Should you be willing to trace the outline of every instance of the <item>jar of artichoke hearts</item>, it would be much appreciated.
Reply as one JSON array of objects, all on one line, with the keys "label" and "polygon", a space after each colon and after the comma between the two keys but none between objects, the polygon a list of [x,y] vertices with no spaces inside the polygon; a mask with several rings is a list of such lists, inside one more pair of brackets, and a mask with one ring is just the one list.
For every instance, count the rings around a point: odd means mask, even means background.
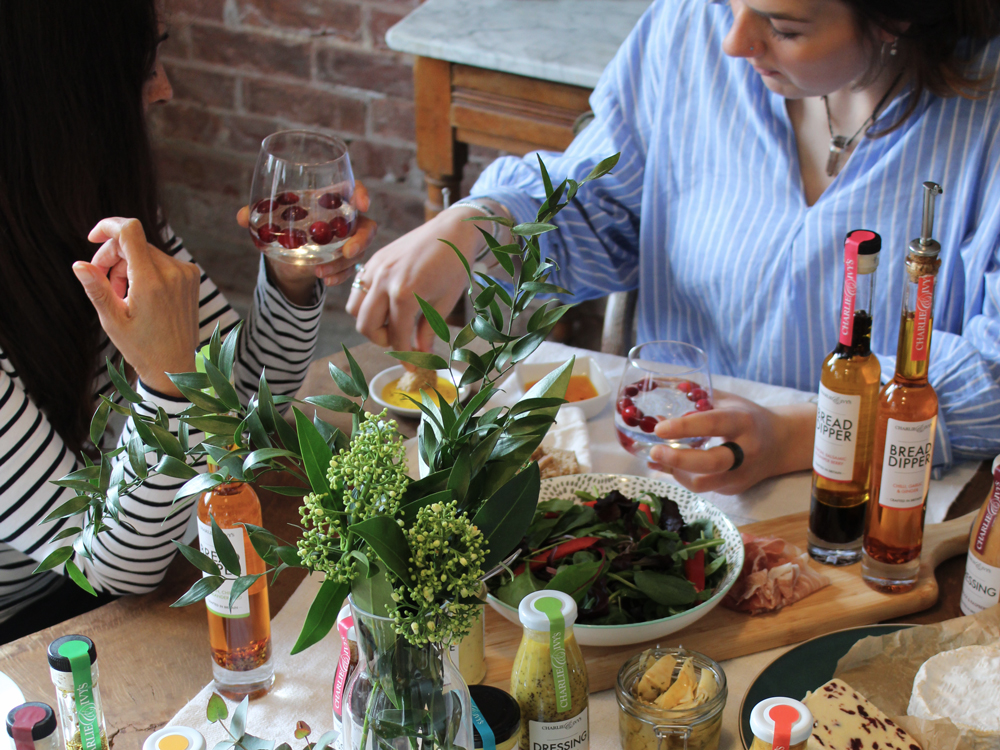
[{"label": "jar of artichoke hearts", "polygon": [[[723,710],[728,696],[726,676],[719,664],[705,655],[680,648],[657,648],[638,654],[627,661],[619,671],[615,687],[619,710],[620,739],[622,750],[716,750],[720,742]],[[643,697],[639,690],[643,675],[661,660],[670,663],[663,693],[684,679],[694,679],[693,700],[682,701],[673,708],[663,708],[655,704],[660,698]]]}]

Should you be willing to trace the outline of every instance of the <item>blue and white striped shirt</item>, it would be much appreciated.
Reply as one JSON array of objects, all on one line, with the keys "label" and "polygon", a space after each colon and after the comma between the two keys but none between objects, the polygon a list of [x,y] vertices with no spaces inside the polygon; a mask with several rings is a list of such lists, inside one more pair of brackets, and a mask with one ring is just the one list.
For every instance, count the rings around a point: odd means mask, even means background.
[{"label": "blue and white striped shirt", "polygon": [[[995,85],[982,99],[943,99],[924,92],[913,115],[899,129],[880,138],[863,139],[830,186],[812,207],[805,202],[794,133],[782,97],[769,91],[745,59],[726,57],[721,43],[733,20],[729,7],[700,0],[657,0],[640,20],[602,76],[590,100],[596,118],[563,154],[542,153],[554,183],[568,176],[580,181],[600,159],[621,151],[615,173],[583,187],[574,202],[554,220],[559,230],[544,235],[543,251],[562,267],[554,281],[574,292],[578,301],[638,287],[638,340],[681,339],[706,348],[714,372],[812,391],[817,389],[822,361],[837,341],[845,233],[858,227],[877,231],[884,239],[873,314],[872,346],[890,378],[894,368],[908,241],[919,235],[923,180],[934,180],[943,186],[934,233],[943,248],[936,288],[930,378],[938,394],[945,427],[934,461],[992,456],[1000,452],[1000,93],[1000,41],[995,40],[974,57],[970,70]],[[533,220],[544,194],[535,156],[499,158],[477,180],[471,195],[494,198],[509,208],[518,222]],[[888,105],[880,122],[896,122],[911,95],[907,89]]]}]

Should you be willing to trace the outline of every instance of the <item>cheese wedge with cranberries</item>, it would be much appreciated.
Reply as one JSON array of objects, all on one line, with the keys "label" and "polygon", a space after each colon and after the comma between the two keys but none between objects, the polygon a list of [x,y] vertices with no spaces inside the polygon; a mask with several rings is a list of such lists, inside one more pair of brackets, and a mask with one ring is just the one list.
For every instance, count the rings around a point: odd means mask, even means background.
[{"label": "cheese wedge with cranberries", "polygon": [[807,744],[807,750],[922,750],[918,742],[864,697],[840,680],[834,679],[807,695],[802,702],[810,709],[814,719],[813,732]]}]

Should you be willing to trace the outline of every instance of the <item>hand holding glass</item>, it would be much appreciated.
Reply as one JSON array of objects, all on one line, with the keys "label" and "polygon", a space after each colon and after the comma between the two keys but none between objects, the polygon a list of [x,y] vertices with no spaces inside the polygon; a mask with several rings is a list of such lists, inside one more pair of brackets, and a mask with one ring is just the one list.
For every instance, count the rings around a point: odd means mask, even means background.
[{"label": "hand holding glass", "polygon": [[346,144],[340,139],[306,131],[281,131],[263,139],[251,186],[249,227],[254,244],[271,258],[296,265],[317,265],[341,257],[341,248],[355,231],[358,213],[352,202],[355,183]]}]

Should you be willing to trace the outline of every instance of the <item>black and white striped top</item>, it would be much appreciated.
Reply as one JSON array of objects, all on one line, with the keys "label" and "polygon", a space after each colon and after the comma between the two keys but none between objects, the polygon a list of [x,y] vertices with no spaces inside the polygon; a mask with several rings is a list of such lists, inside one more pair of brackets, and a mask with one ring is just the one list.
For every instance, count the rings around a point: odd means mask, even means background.
[{"label": "black and white striped top", "polygon": [[[82,466],[25,391],[12,363],[0,348],[0,623],[57,587],[64,568],[33,576],[31,571],[55,548],[67,545],[70,540],[51,541],[63,529],[81,526],[79,515],[40,525],[42,519],[77,493],[49,483]],[[130,496],[121,498],[122,509],[136,532],[114,526],[95,540],[93,563],[77,555],[74,559],[96,590],[115,594],[144,593],[156,588],[177,550],[170,540],[182,537],[194,506],[194,497],[174,506],[174,494],[184,481],[157,475]],[[295,307],[269,282],[262,259],[252,309],[244,327],[233,370],[235,386],[244,402],[256,391],[261,371],[265,369],[273,393],[292,395],[297,390],[314,355],[324,294],[322,285],[317,282],[316,303],[308,307]],[[240,319],[222,294],[202,270],[200,293],[200,334],[202,346],[208,342],[217,324],[227,333]],[[140,382],[136,390],[146,400],[136,409],[154,416],[156,407],[162,407],[170,418],[170,430],[177,435],[177,415],[189,406],[189,402],[153,392]],[[99,394],[110,395],[112,388],[104,363],[106,355],[116,362],[121,356],[105,336],[94,383],[95,405]],[[167,228],[168,252],[179,260],[193,261],[179,239]],[[127,442],[133,431],[132,420],[119,419],[108,430],[118,433],[118,443]],[[191,445],[202,439],[202,433],[191,433]],[[156,460],[153,453],[146,456],[151,466]],[[132,478],[131,470],[126,461],[126,477]],[[115,437],[108,433],[105,443]]]}]

